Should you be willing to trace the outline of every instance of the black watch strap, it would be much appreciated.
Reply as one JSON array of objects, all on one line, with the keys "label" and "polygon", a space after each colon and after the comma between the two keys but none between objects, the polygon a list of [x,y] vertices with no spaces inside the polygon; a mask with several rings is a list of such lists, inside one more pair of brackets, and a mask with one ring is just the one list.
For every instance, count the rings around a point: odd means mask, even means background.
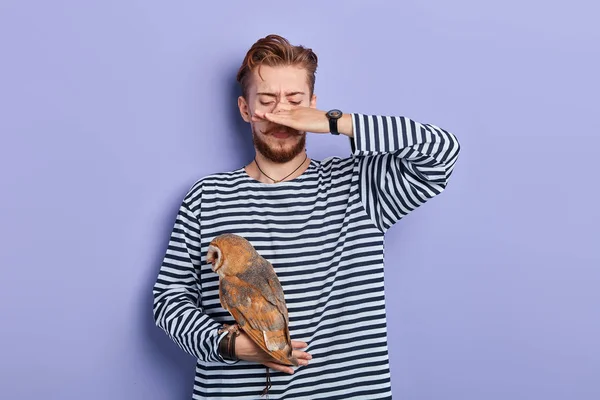
[{"label": "black watch strap", "polygon": [[338,126],[338,121],[341,117],[343,114],[340,110],[335,109],[328,111],[326,114],[329,121],[329,125],[330,133],[334,135],[339,135]]},{"label": "black watch strap", "polygon": [[338,129],[337,126],[337,122],[338,120],[334,118],[329,118],[329,125],[330,133],[334,135],[339,135]]}]

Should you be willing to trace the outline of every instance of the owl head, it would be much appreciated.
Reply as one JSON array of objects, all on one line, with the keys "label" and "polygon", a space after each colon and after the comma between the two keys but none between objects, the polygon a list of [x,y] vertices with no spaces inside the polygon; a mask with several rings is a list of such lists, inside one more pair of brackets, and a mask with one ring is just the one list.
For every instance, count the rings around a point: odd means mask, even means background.
[{"label": "owl head", "polygon": [[212,264],[212,270],[220,276],[235,275],[244,272],[247,268],[251,259],[256,253],[254,247],[244,238],[238,235],[232,234],[223,234],[214,238],[210,243],[208,247],[206,258],[207,263]]}]

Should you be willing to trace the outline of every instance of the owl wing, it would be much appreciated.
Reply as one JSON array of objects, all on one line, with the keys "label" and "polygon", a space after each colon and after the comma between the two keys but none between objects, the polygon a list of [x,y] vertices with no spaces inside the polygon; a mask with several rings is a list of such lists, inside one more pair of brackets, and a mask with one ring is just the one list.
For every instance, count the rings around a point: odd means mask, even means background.
[{"label": "owl wing", "polygon": [[223,307],[228,310],[239,325],[258,346],[280,362],[289,365],[293,365],[297,362],[291,358],[291,341],[288,328],[288,317],[282,287],[274,274],[265,276],[258,274],[253,274],[245,279],[233,276],[226,276],[221,278],[220,289],[220,296]]}]

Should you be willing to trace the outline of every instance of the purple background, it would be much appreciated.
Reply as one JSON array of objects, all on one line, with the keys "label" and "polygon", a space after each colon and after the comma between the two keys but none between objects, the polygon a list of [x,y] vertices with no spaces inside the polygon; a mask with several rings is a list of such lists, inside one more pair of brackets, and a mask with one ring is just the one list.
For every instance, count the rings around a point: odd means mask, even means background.
[{"label": "purple background", "polygon": [[[315,49],[321,60],[317,78],[318,107],[366,113],[404,115],[449,129],[460,137],[463,152],[447,191],[396,225],[387,235],[386,277],[393,387],[397,399],[435,400],[596,400],[600,398],[600,195],[599,50],[598,6],[591,1],[548,2],[544,1],[303,1],[299,2],[193,1],[43,1],[3,0],[0,5],[0,173],[2,192],[0,199],[0,269],[0,399],[120,400],[189,399],[195,363],[153,325],[151,290],[180,200],[192,183],[204,174],[241,167],[252,159],[249,131],[237,113],[235,73],[247,49],[256,39],[274,31]],[[345,138],[311,134],[308,146],[312,158],[349,154]]]}]

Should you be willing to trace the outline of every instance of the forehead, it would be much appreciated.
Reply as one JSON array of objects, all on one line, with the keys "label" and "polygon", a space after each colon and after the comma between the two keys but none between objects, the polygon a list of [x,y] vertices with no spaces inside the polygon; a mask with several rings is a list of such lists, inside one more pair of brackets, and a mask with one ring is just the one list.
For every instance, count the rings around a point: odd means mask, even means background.
[{"label": "forehead", "polygon": [[306,70],[300,67],[292,66],[287,66],[273,67],[263,65],[253,71],[252,86],[255,92],[265,92],[279,94],[294,92],[300,92],[309,93],[308,79]]}]

